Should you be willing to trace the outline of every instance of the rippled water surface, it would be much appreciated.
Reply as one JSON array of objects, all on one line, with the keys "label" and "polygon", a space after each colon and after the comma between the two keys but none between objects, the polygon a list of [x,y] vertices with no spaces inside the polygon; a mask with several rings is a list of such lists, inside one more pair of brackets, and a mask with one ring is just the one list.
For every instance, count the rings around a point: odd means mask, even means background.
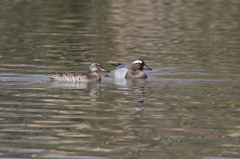
[{"label": "rippled water surface", "polygon": [[[0,158],[9,159],[47,158],[82,159],[111,159],[115,158],[134,159],[180,159],[184,158],[201,159],[240,159],[240,74],[239,70],[240,66],[240,5],[239,0],[214,0],[206,1],[200,0],[172,1],[162,0],[136,0],[128,1],[124,0],[114,1],[105,0],[57,1],[35,0],[0,1],[0,132]],[[147,80],[138,80],[116,81],[102,73],[102,81],[98,83],[89,83],[59,82],[53,81],[46,76],[52,72],[63,71],[78,71],[87,70],[90,63],[97,62],[109,70],[115,69],[111,64],[119,62],[129,64],[136,59],[143,59],[153,71],[144,71],[149,75]]]}]

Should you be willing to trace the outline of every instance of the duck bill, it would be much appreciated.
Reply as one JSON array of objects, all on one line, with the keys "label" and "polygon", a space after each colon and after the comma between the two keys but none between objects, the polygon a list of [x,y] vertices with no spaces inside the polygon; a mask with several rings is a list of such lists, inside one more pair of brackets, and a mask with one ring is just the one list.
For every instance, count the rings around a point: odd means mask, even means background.
[{"label": "duck bill", "polygon": [[153,70],[151,68],[145,65],[144,64],[143,69],[149,70]]},{"label": "duck bill", "polygon": [[110,72],[110,71],[105,69],[101,66],[100,65],[99,70],[105,72]]}]

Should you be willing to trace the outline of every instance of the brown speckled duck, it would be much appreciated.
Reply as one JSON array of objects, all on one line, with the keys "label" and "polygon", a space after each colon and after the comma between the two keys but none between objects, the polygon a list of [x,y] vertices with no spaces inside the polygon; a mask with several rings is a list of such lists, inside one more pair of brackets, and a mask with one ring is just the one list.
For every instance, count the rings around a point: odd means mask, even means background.
[{"label": "brown speckled duck", "polygon": [[54,73],[51,75],[49,75],[50,78],[54,80],[62,81],[79,82],[94,82],[99,81],[101,80],[101,76],[96,72],[100,70],[100,71],[109,72],[109,71],[103,68],[100,64],[96,63],[92,63],[89,67],[89,71],[87,72],[62,72]]}]

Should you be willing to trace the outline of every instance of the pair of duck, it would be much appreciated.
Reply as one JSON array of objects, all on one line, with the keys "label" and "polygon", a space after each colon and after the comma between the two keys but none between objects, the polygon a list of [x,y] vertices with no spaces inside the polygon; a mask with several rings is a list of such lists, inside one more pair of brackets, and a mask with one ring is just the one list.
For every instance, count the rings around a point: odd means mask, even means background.
[{"label": "pair of duck", "polygon": [[111,64],[117,67],[116,68],[116,69],[112,71],[111,72],[103,68],[100,64],[96,63],[92,63],[89,67],[89,71],[87,72],[63,72],[55,73],[51,75],[49,75],[49,77],[55,80],[62,81],[81,82],[94,82],[99,81],[101,80],[101,76],[96,72],[99,71],[110,72],[108,76],[113,77],[117,79],[131,79],[138,78],[143,79],[147,78],[147,76],[145,72],[143,72],[143,69],[149,70],[153,70],[151,68],[147,67],[143,60],[135,60],[130,67],[128,65],[120,64],[122,63],[115,64]]}]

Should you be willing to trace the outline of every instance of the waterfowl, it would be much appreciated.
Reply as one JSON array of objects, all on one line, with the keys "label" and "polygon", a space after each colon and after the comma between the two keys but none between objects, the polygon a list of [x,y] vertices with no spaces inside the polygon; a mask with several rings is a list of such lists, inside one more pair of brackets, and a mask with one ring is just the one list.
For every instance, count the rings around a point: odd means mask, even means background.
[{"label": "waterfowl", "polygon": [[99,81],[101,80],[101,76],[96,72],[99,71],[109,72],[109,71],[103,68],[100,64],[96,63],[92,63],[89,67],[89,71],[87,72],[62,72],[54,73],[51,75],[49,75],[50,78],[54,80],[63,81],[80,82],[94,82]]},{"label": "waterfowl", "polygon": [[116,69],[112,71],[111,71],[109,75],[112,77],[119,79],[125,78],[126,79],[135,79],[133,78],[139,79],[143,79],[147,78],[147,76],[145,72],[143,72],[143,69],[149,70],[153,70],[147,66],[144,62],[143,60],[136,60],[132,63],[131,67],[120,63],[114,64],[111,65],[116,66]]}]

